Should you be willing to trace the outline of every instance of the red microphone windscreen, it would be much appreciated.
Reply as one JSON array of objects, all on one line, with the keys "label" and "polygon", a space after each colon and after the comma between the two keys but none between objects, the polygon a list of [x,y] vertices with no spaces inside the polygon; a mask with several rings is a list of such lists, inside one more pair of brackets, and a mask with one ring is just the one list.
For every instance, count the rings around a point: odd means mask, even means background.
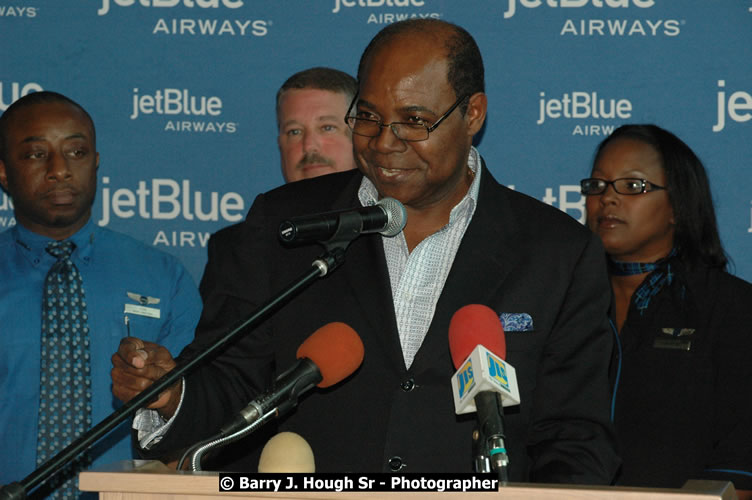
[{"label": "red microphone windscreen", "polygon": [[481,345],[502,359],[506,359],[506,347],[503,327],[499,317],[494,310],[485,305],[471,304],[461,307],[452,317],[449,327],[449,345],[453,363],[456,370],[477,345]]},{"label": "red microphone windscreen", "polygon": [[339,322],[333,322],[323,326],[310,335],[298,348],[296,355],[298,359],[307,358],[314,362],[321,372],[322,380],[317,386],[321,388],[326,388],[339,382],[354,372],[361,365],[364,355],[364,347],[359,336],[349,325]]}]

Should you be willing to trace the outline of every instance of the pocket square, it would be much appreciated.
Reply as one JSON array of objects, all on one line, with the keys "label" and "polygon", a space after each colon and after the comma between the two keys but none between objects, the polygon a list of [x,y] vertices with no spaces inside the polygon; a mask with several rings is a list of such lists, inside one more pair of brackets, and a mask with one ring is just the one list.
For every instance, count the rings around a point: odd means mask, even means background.
[{"label": "pocket square", "polygon": [[532,331],[534,328],[532,317],[527,313],[501,313],[499,317],[505,332],[513,332]]}]

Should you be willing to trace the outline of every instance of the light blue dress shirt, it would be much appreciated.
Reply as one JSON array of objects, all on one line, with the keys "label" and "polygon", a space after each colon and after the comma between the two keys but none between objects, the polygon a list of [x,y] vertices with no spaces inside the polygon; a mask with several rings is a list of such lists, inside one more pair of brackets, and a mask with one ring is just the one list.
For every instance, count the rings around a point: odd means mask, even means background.
[{"label": "light blue dress shirt", "polygon": [[[91,335],[92,415],[95,426],[119,406],[111,391],[111,357],[117,350],[120,340],[127,335],[124,317],[128,316],[131,335],[163,345],[175,356],[192,338],[201,310],[201,300],[193,279],[176,258],[125,235],[96,226],[91,220],[70,239],[77,245],[71,257],[83,277]],[[0,234],[0,451],[0,484],[21,480],[35,469],[39,390],[42,285],[48,271],[56,259],[45,251],[49,239],[18,225]],[[130,437],[130,421],[125,421],[92,447],[94,466],[134,458]]]}]

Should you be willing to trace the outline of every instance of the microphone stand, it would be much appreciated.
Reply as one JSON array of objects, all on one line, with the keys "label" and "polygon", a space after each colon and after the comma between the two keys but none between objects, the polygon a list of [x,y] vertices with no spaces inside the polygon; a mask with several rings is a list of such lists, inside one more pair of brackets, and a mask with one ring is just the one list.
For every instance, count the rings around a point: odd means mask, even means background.
[{"label": "microphone stand", "polygon": [[321,243],[327,251],[312,263],[312,269],[303,273],[280,292],[261,306],[248,317],[240,322],[227,333],[204,351],[177,366],[92,428],[77,438],[61,451],[44,463],[21,481],[10,483],[0,488],[0,500],[16,500],[25,499],[27,493],[49,478],[57,471],[104,436],[139,409],[158,397],[159,394],[179,380],[183,375],[199,364],[205,359],[238,338],[246,328],[257,326],[260,322],[289,301],[295,295],[319,278],[327,275],[343,263],[345,251],[349,245],[361,233],[354,229],[352,224],[341,224],[336,233],[328,240]]}]

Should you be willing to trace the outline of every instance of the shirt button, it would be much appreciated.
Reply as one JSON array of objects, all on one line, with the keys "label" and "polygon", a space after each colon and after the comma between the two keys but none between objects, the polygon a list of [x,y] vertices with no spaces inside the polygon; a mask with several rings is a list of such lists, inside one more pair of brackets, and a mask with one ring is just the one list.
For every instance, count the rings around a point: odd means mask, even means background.
[{"label": "shirt button", "polygon": [[414,379],[413,378],[409,378],[401,383],[401,387],[403,391],[408,392],[409,392],[414,389],[415,385]]},{"label": "shirt button", "polygon": [[388,464],[390,468],[391,471],[395,472],[399,471],[405,467],[406,465],[399,456],[393,456],[388,460]]}]

